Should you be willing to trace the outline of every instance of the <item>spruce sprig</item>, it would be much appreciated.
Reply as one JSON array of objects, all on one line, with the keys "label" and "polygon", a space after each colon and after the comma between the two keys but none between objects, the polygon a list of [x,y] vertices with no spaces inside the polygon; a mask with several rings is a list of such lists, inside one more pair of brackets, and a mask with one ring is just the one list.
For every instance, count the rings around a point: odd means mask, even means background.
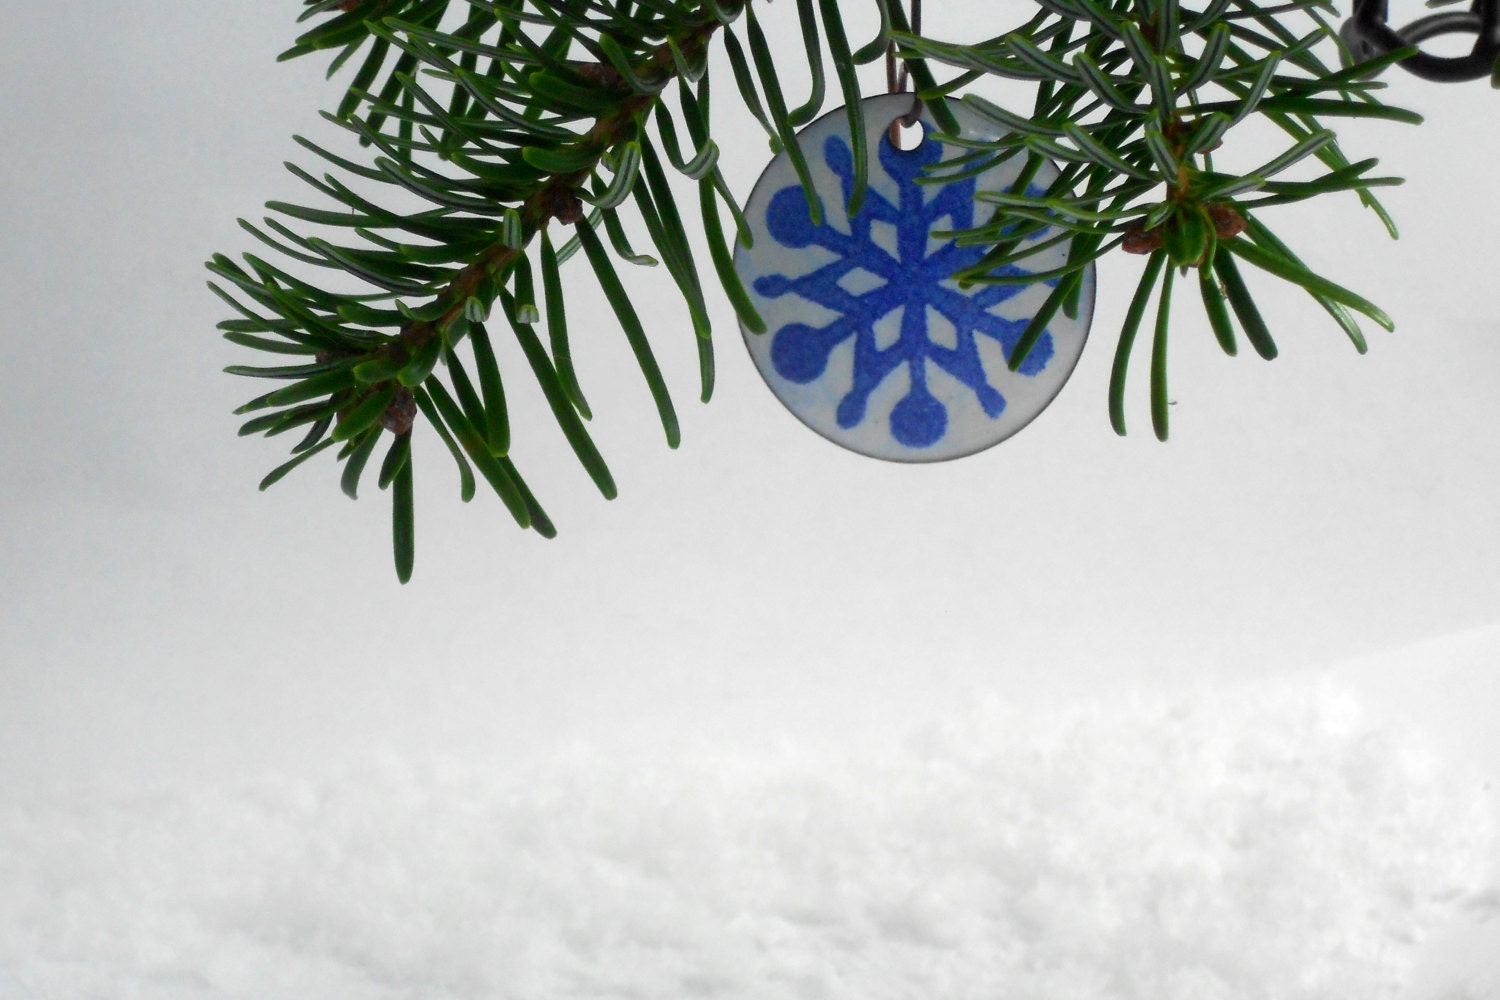
[{"label": "spruce sprig", "polygon": [[[1324,118],[1363,117],[1418,123],[1419,115],[1378,102],[1375,73],[1411,53],[1407,48],[1357,66],[1331,66],[1321,52],[1348,53],[1323,16],[1333,6],[1321,0],[1295,0],[1270,7],[1247,0],[1213,0],[1197,11],[1170,0],[1040,0],[1038,14],[1020,29],[974,46],[895,33],[901,51],[961,70],[963,82],[990,75],[1036,83],[1036,101],[1029,116],[999,107],[972,93],[963,102],[1008,133],[998,140],[946,139],[971,148],[970,154],[936,174],[934,180],[1020,158],[1025,164],[1011,188],[978,195],[995,209],[987,222],[956,235],[961,242],[988,248],[981,261],[958,277],[965,282],[1014,282],[1007,268],[1037,251],[1036,237],[1054,233],[1043,245],[1070,244],[1069,262],[1046,275],[1058,281],[1045,309],[1075,308],[1087,266],[1116,248],[1149,256],[1118,341],[1109,392],[1109,415],[1115,431],[1125,434],[1124,391],[1137,331],[1151,300],[1159,303],[1149,376],[1152,424],[1158,439],[1168,438],[1167,332],[1173,274],[1198,270],[1201,301],[1219,345],[1231,355],[1238,349],[1231,313],[1253,348],[1265,359],[1278,351],[1238,263],[1301,287],[1329,312],[1361,353],[1367,346],[1353,312],[1392,329],[1391,319],[1368,300],[1309,269],[1261,220],[1261,210],[1352,190],[1396,236],[1394,225],[1371,190],[1401,181],[1373,173],[1377,159],[1350,162]],[[1236,138],[1232,129],[1259,116],[1287,136],[1287,146],[1247,170],[1221,167]],[[1028,187],[1043,161],[1056,162],[1061,174],[1042,192]],[[1018,368],[1045,326],[1036,323],[1008,358]],[[1324,169],[1313,176],[1289,179],[1289,169],[1316,160]],[[932,95],[953,89],[933,81]]]},{"label": "spruce sprig", "polygon": [[[700,363],[701,399],[711,396],[714,368],[708,305],[668,168],[697,185],[699,218],[717,277],[742,322],[754,330],[763,326],[737,276],[721,210],[728,208],[733,238],[748,241],[748,228],[717,166],[718,148],[710,134],[709,48],[717,36],[742,63],[747,43],[755,58],[738,73],[740,94],[784,143],[822,108],[822,41],[847,46],[836,4],[797,0],[816,86],[808,100],[788,111],[773,59],[746,0],[640,0],[630,3],[548,0],[308,0],[302,19],[316,21],[281,58],[335,50],[329,73],[364,53],[343,100],[327,121],[354,134],[371,156],[359,163],[300,136],[296,141],[329,165],[322,177],[290,163],[288,167],[323,197],[321,206],[270,202],[271,217],[241,224],[279,257],[215,255],[212,287],[239,315],[219,325],[231,342],[262,352],[311,358],[305,365],[230,366],[232,374],[291,381],[236,411],[252,415],[240,432],[274,435],[309,426],[293,457],[261,481],[264,489],[313,456],[337,444],[343,491],[353,498],[379,439],[390,433],[377,484],[394,487],[393,534],[399,578],[408,580],[413,560],[412,433],[422,419],[431,424],[458,466],[462,499],[473,497],[476,468],[520,525],[550,536],[555,529],[513,462],[504,384],[487,324],[498,301],[502,327],[516,340],[569,444],[603,497],[617,494],[613,478],[585,425],[591,413],[573,368],[560,266],[582,248],[637,360],[671,448],[681,440],[675,407],[616,261],[667,268],[688,306]],[[625,212],[633,212],[651,238],[654,255],[635,252],[626,239]],[[333,291],[306,276],[321,267],[366,288],[361,292]],[[844,98],[856,116],[860,99],[851,74],[843,74]],[[428,203],[418,211],[386,207],[395,197]],[[884,36],[859,50],[866,61],[885,51]],[[308,233],[313,228],[352,235],[346,239]],[[535,331],[545,316],[547,348]]]},{"label": "spruce sprig", "polygon": [[[588,430],[591,411],[573,365],[564,282],[577,279],[567,263],[580,249],[617,317],[672,448],[681,440],[674,404],[618,264],[665,267],[689,309],[704,401],[713,392],[714,362],[704,272],[690,245],[672,173],[697,189],[697,217],[715,278],[746,328],[764,329],[733,267],[731,241],[749,242],[748,227],[720,171],[711,126],[710,50],[721,44],[741,102],[762,124],[772,147],[798,158],[794,130],[817,117],[828,95],[826,54],[855,136],[863,136],[856,64],[879,59],[895,38],[939,128],[958,129],[943,101],[994,74],[1035,82],[1038,94],[1029,117],[969,94],[961,99],[1009,133],[997,141],[948,136],[969,152],[937,169],[934,180],[1023,156],[1020,179],[1009,190],[984,192],[994,217],[958,237],[988,249],[961,281],[1003,281],[1002,268],[1046,245],[1069,242],[1068,264],[1050,274],[1057,286],[1009,360],[1017,366],[1058,309],[1076,309],[1084,266],[1118,246],[1150,257],[1121,334],[1110,398],[1112,422],[1122,434],[1124,373],[1147,304],[1158,300],[1151,371],[1153,425],[1166,437],[1166,348],[1173,269],[1194,269],[1215,336],[1233,354],[1238,328],[1261,355],[1276,349],[1236,262],[1303,286],[1364,349],[1352,311],[1390,322],[1364,299],[1311,271],[1258,218],[1259,209],[1351,189],[1384,217],[1369,189],[1396,181],[1371,175],[1375,160],[1349,162],[1320,117],[1359,115],[1416,120],[1373,99],[1372,65],[1333,70],[1315,51],[1338,41],[1312,0],[1268,7],[1246,0],[1212,0],[1195,12],[1168,0],[1038,0],[1034,17],[1013,32],[970,45],[913,36],[898,3],[872,0],[881,31],[856,48],[834,0],[794,0],[812,84],[807,95],[783,93],[777,59],[758,20],[781,12],[756,0],[306,0],[301,20],[312,23],[281,58],[331,51],[330,72],[358,63],[329,124],[354,135],[364,152],[352,159],[302,136],[295,141],[326,164],[322,173],[287,164],[317,194],[313,205],[270,201],[265,219],[240,224],[273,252],[212,257],[213,289],[237,315],[218,324],[231,343],[281,359],[277,364],[230,366],[229,372],[282,383],[242,406],[242,434],[302,433],[289,460],[264,478],[263,489],[322,452],[336,449],[342,490],[352,498],[381,445],[377,487],[392,490],[392,533],[398,578],[409,580],[414,561],[413,434],[427,424],[454,461],[465,502],[483,478],[518,524],[550,537],[556,530],[512,458],[512,420],[494,338],[514,337],[570,447],[603,497],[615,496],[616,482]],[[1215,170],[1213,156],[1232,128],[1254,114],[1275,122],[1290,145],[1248,173]],[[859,154],[848,206],[809,206],[812,212],[858,208],[866,158]],[[1046,159],[1062,170],[1042,195],[1027,187]],[[1286,180],[1288,168],[1313,157],[1327,169],[1312,179]],[[648,234],[650,254],[629,244],[626,217]],[[958,70],[940,82],[929,63]]]}]

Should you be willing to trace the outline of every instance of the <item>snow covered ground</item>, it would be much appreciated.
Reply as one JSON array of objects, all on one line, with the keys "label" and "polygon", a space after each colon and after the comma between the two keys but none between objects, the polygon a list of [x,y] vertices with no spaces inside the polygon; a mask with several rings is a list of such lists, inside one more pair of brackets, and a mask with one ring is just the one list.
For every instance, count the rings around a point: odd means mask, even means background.
[{"label": "snow covered ground", "polygon": [[1494,790],[1500,756],[1479,756],[1494,701],[1462,716],[1493,669],[1494,630],[1449,643],[1443,664],[1427,659],[1427,708],[1402,691],[1414,653],[1345,666],[1331,676],[1247,681],[1231,690],[1070,704],[1036,712],[985,700],[961,717],[928,720],[874,755],[790,744],[778,755],[693,752],[623,754],[563,746],[549,764],[510,767],[397,754],[331,770],[52,792],[0,800],[0,998],[440,1000],[610,998],[1112,1000],[1487,1000],[1500,992],[1484,953],[1500,911]]}]

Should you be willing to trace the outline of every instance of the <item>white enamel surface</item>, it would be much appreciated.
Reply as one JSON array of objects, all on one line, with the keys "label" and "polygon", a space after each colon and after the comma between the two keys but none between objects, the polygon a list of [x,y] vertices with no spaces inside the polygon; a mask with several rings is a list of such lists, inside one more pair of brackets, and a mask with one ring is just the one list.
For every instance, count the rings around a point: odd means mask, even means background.
[{"label": "white enamel surface", "polygon": [[[767,327],[765,334],[742,331],[752,358],[772,392],[798,419],[829,440],[862,454],[893,461],[928,462],[967,456],[1003,441],[1030,423],[1061,391],[1082,352],[1094,309],[1094,268],[1089,267],[1076,317],[1059,313],[1048,326],[1055,353],[1044,369],[1033,376],[1009,371],[1003,346],[988,336],[974,336],[988,382],[1007,400],[998,417],[990,416],[967,387],[930,359],[925,362],[928,387],[947,409],[947,433],[933,445],[908,447],[893,436],[888,418],[893,407],[907,394],[910,375],[906,361],[888,375],[871,397],[864,419],[852,427],[839,426],[837,409],[853,381],[854,337],[833,350],[824,376],[806,384],[779,374],[771,358],[774,336],[789,323],[823,326],[840,315],[793,293],[773,297],[756,292],[755,280],[770,275],[802,276],[838,258],[823,246],[789,247],[776,240],[767,226],[766,210],[775,193],[800,183],[790,157],[784,151],[765,169],[744,209],[755,239],[752,248],[736,245],[735,265]],[[797,135],[830,226],[849,232],[840,177],[830,169],[820,151],[828,136],[848,137],[846,112],[838,107],[807,126]],[[898,185],[878,164],[878,142],[892,121],[912,107],[909,94],[872,97],[863,101],[871,189],[898,203]],[[1011,320],[1029,321],[1051,289],[1037,284],[993,306],[990,313]],[[1024,159],[1018,158],[978,175],[974,190],[1001,190],[1014,180]],[[1002,132],[960,104],[949,103],[966,137],[994,137]],[[902,310],[898,307],[876,323],[874,334],[877,347],[887,349],[899,338]],[[1028,257],[1026,270],[1044,271],[1064,265],[1068,249],[1065,243]],[[845,276],[839,286],[855,295],[885,283],[867,271],[857,270]],[[930,316],[932,341],[951,347],[958,338],[951,322]],[[893,226],[875,221],[870,239],[894,255],[896,235]],[[1038,174],[1036,183],[1045,184],[1057,175],[1049,164]],[[978,203],[973,216],[977,225],[989,214],[990,206]],[[944,146],[943,160],[965,152],[958,146]],[[947,241],[942,237],[929,239],[929,253]],[[934,233],[952,225],[947,219],[939,219]],[[930,115],[923,111],[925,127],[933,127]],[[944,286],[958,289],[951,279]]]}]

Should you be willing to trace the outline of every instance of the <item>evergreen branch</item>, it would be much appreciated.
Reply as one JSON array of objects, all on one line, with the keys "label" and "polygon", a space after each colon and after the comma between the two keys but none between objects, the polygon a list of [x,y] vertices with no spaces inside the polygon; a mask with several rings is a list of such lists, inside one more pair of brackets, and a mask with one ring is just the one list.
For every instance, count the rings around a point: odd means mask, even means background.
[{"label": "evergreen branch", "polygon": [[[1070,242],[1075,254],[1045,277],[1065,279],[1115,246],[1152,256],[1122,332],[1111,387],[1111,422],[1123,434],[1123,375],[1144,306],[1160,288],[1152,357],[1151,413],[1157,436],[1167,433],[1167,350],[1172,274],[1200,269],[1200,296],[1215,337],[1227,352],[1235,351],[1232,311],[1261,356],[1274,357],[1277,349],[1234,259],[1306,289],[1362,351],[1366,346],[1350,310],[1389,326],[1389,318],[1366,299],[1313,272],[1253,214],[1262,209],[1350,189],[1380,212],[1371,188],[1399,181],[1370,175],[1373,159],[1352,165],[1320,118],[1353,116],[1416,124],[1420,116],[1379,103],[1366,76],[1387,61],[1332,70],[1318,55],[1318,48],[1339,43],[1312,0],[1268,6],[1248,0],[1227,0],[1193,11],[1167,0],[1049,0],[1025,28],[975,46],[903,37],[902,46],[964,71],[1035,81],[1038,95],[1034,113],[1024,117],[969,94],[966,104],[1011,131],[994,141],[955,138],[979,164],[1027,149],[1062,166],[1058,179],[1039,195],[1024,183],[978,196],[998,207],[992,221],[959,235],[961,242],[990,244],[981,264],[962,275],[964,281],[1010,283],[1010,268],[1036,249],[1027,239]],[[1215,169],[1214,154],[1234,139],[1234,128],[1258,115],[1278,126],[1291,142],[1245,172]],[[1284,176],[1316,160],[1324,172],[1287,181]],[[1311,19],[1310,31],[1292,27],[1298,17]]]},{"label": "evergreen branch", "polygon": [[[747,9],[746,0],[652,1],[626,16],[620,7],[549,0],[480,0],[310,2],[305,16],[332,15],[301,36],[284,58],[336,48],[335,69],[365,47],[366,55],[332,121],[378,153],[367,166],[300,138],[299,142],[357,181],[404,188],[433,206],[415,213],[385,209],[330,173],[319,179],[292,164],[288,167],[340,207],[334,210],[276,202],[267,206],[293,226],[272,219],[246,229],[290,261],[344,273],[375,289],[372,294],[329,293],[249,254],[246,269],[220,256],[209,265],[234,293],[212,286],[243,316],[223,329],[241,347],[313,356],[312,364],[264,368],[231,365],[231,373],[286,379],[290,383],[242,407],[269,412],[248,422],[246,432],[276,434],[311,423],[314,433],[264,483],[268,486],[327,446],[343,441],[344,490],[351,495],[383,429],[400,441],[382,465],[381,486],[394,486],[393,539],[400,577],[411,571],[410,430],[418,414],[434,426],[460,468],[462,496],[473,496],[472,461],[521,523],[551,534],[551,525],[509,461],[510,432],[499,366],[482,321],[498,297],[563,432],[604,496],[616,494],[613,480],[578,418],[589,413],[571,361],[559,266],[578,248],[585,249],[643,370],[672,447],[680,438],[675,414],[640,321],[595,229],[602,224],[616,254],[629,261],[655,263],[631,250],[615,210],[632,197],[693,318],[704,399],[711,393],[714,369],[706,302],[665,171],[642,126],[653,116],[672,165],[698,183],[715,269],[740,313],[759,326],[732,266],[717,214],[721,195],[746,230],[717,168],[718,149],[707,133],[707,50],[716,33],[733,49],[739,42],[726,28]],[[770,49],[752,21],[751,38],[761,82],[771,88],[773,128],[791,140],[790,116],[815,113],[820,93],[792,112],[780,101]],[[697,94],[683,87],[678,104],[695,152],[684,158],[662,93],[673,78],[698,84]],[[530,250],[539,242],[551,358],[530,329],[541,317],[532,288]],[[825,30],[840,29],[836,14],[819,26],[804,0],[803,29],[811,58]],[[363,247],[299,232],[292,226],[330,227],[360,236]],[[450,30],[443,15],[452,7],[467,7],[467,21]],[[456,348],[467,338],[473,351],[477,383]],[[547,234],[553,224],[575,228],[559,248]],[[437,379],[440,359],[453,396]]]},{"label": "evergreen branch", "polygon": [[[334,113],[324,116],[368,152],[357,160],[298,136],[296,141],[327,164],[322,176],[287,164],[326,204],[267,203],[272,216],[243,226],[285,266],[252,254],[210,259],[211,288],[236,314],[218,325],[228,341],[284,363],[229,366],[230,373],[285,382],[244,404],[241,433],[274,436],[305,428],[289,459],[262,480],[262,489],[336,444],[343,491],[352,497],[383,435],[391,435],[376,481],[392,492],[392,549],[403,583],[414,566],[413,433],[418,421],[431,425],[458,467],[461,499],[474,496],[477,469],[520,525],[549,538],[556,531],[510,457],[512,430],[502,373],[486,322],[497,301],[556,422],[600,494],[613,498],[616,483],[585,427],[591,413],[572,360],[562,265],[582,249],[632,350],[672,448],[681,441],[677,416],[642,322],[614,262],[665,266],[690,315],[705,402],[715,381],[708,303],[668,168],[696,186],[700,223],[716,278],[747,331],[766,327],[734,268],[731,240],[748,245],[751,231],[719,168],[720,148],[710,134],[710,43],[720,38],[741,100],[811,192],[812,176],[795,131],[818,115],[826,97],[825,58],[830,60],[848,116],[854,169],[847,212],[856,212],[867,186],[857,67],[896,46],[944,142],[960,152],[931,171],[931,184],[979,176],[1012,159],[1020,172],[1004,189],[977,194],[994,215],[947,237],[985,250],[978,264],[954,276],[963,284],[1054,283],[1007,359],[1019,367],[1058,311],[1076,312],[1087,268],[1116,248],[1149,257],[1118,340],[1109,392],[1110,423],[1124,434],[1124,376],[1147,305],[1156,300],[1148,390],[1153,429],[1164,440],[1168,430],[1168,348],[1175,275],[1198,269],[1198,294],[1214,336],[1225,353],[1237,353],[1236,324],[1259,355],[1272,359],[1278,349],[1236,262],[1304,289],[1362,352],[1367,346],[1352,313],[1391,325],[1375,304],[1312,270],[1263,223],[1265,209],[1351,190],[1395,232],[1372,189],[1400,181],[1374,175],[1375,159],[1349,160],[1323,119],[1360,118],[1416,123],[1420,116],[1381,104],[1373,74],[1410,50],[1354,66],[1329,65],[1320,53],[1338,43],[1323,0],[1207,0],[1191,10],[1175,0],[1039,0],[1026,23],[971,43],[915,35],[900,3],[872,0],[881,28],[871,42],[852,47],[835,0],[795,0],[810,86],[789,100],[756,0],[303,0],[306,28],[280,58],[330,52],[329,72],[355,67]],[[1238,126],[1258,117],[1281,130],[1284,148],[1255,151],[1253,170],[1223,169]],[[1001,107],[966,89],[992,75],[1035,86],[1031,114]],[[1013,266],[1042,249],[1067,245],[1067,263],[1036,275],[1017,275]],[[956,95],[1000,135],[964,135],[945,100]],[[287,268],[337,272],[363,291],[328,290]],[[386,208],[366,188],[424,202],[417,210]],[[632,248],[622,214],[643,226],[651,255]]]}]

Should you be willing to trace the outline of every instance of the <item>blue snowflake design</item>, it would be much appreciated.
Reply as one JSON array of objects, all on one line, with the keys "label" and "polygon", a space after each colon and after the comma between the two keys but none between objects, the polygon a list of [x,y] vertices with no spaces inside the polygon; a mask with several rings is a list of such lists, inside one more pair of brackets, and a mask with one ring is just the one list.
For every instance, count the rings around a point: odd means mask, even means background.
[{"label": "blue snowflake design", "polygon": [[[834,349],[854,337],[853,386],[837,405],[837,424],[846,430],[862,423],[871,394],[903,364],[909,372],[909,390],[888,416],[893,437],[906,447],[926,448],[942,440],[948,427],[947,407],[928,389],[926,361],[930,360],[971,390],[990,419],[998,419],[1006,405],[1005,397],[988,382],[975,338],[979,334],[999,342],[1008,358],[1029,321],[998,317],[988,310],[1027,289],[1027,285],[982,285],[968,294],[945,282],[957,271],[978,263],[984,249],[949,241],[930,252],[929,237],[934,230],[963,230],[973,225],[975,178],[945,184],[918,184],[925,167],[941,159],[941,143],[926,139],[913,150],[899,151],[882,132],[878,161],[900,190],[896,205],[870,186],[860,213],[849,220],[850,233],[811,221],[803,188],[796,184],[775,192],[766,210],[766,223],[772,238],[788,248],[823,247],[838,259],[799,277],[769,274],[754,281],[755,291],[769,299],[794,294],[840,315],[821,328],[794,321],[774,331],[770,355],[777,374],[802,385],[821,379]],[[824,142],[824,161],[841,180],[845,202],[852,189],[854,170],[850,146],[836,134]],[[1044,370],[1055,354],[1051,334],[1040,337],[1018,371],[1032,377]],[[928,334],[928,307],[949,320],[958,335],[955,347],[935,343]],[[898,307],[903,310],[898,340],[883,349],[877,345],[876,324]],[[861,269],[884,280],[879,286],[856,294],[839,284],[848,274]],[[894,256],[870,237],[875,221],[895,227],[897,252]],[[1009,267],[1005,273],[1030,273]]]}]

